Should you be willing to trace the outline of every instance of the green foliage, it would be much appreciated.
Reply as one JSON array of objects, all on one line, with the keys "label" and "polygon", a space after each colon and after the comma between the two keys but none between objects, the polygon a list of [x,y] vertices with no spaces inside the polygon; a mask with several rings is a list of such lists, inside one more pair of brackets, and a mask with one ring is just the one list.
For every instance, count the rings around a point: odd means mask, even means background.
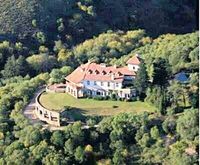
[{"label": "green foliage", "polygon": [[[81,41],[86,38],[89,38],[108,29],[134,29],[140,27],[147,29],[148,33],[155,35],[169,32],[176,33],[184,33],[196,29],[196,18],[194,12],[197,8],[197,4],[193,2],[189,3],[188,1],[172,2],[168,0],[166,1],[156,1],[154,0],[147,3],[143,0],[140,1],[136,0],[132,1],[126,0],[122,1],[118,0],[103,0],[101,3],[93,0],[87,1],[89,0],[53,0],[50,2],[47,0],[39,1],[35,0],[31,0],[28,2],[25,0],[16,0],[13,5],[13,0],[1,1],[0,14],[0,33],[13,37],[13,35],[23,39],[30,36],[36,32],[45,30],[46,36],[55,37],[59,34],[63,39],[65,34],[71,34],[75,40]],[[53,32],[48,30],[53,28]],[[176,15],[176,17],[171,17],[172,15]]]},{"label": "green foliage", "polygon": [[145,93],[148,86],[148,77],[145,65],[143,62],[140,64],[140,67],[138,71],[137,72],[136,78],[134,80],[134,86],[137,90],[141,100],[145,99],[144,98]]},{"label": "green foliage", "polygon": [[65,157],[61,154],[53,152],[52,152],[48,154],[43,158],[42,163],[45,164],[51,165],[55,165],[59,164],[62,165],[66,164],[66,158],[63,158]]},{"label": "green foliage", "polygon": [[169,72],[169,65],[166,60],[159,58],[153,63],[153,77],[152,75],[153,81],[153,85],[157,85],[161,87],[165,86],[168,82],[169,76],[170,75]]},{"label": "green foliage", "polygon": [[140,161],[143,164],[162,164],[164,159],[165,159],[168,154],[168,150],[167,148],[162,146],[154,145],[153,147],[149,148],[144,148]]},{"label": "green foliage", "polygon": [[148,88],[147,91],[147,96],[145,100],[146,101],[149,103],[154,105],[157,109],[158,113],[163,114],[165,114],[166,107],[165,103],[165,99],[164,94],[166,93],[162,91],[161,88],[156,86],[157,87],[152,88]]},{"label": "green foliage", "polygon": [[63,133],[59,131],[55,131],[52,135],[51,137],[51,141],[55,146],[59,147],[63,146],[64,142],[64,138]]},{"label": "green foliage", "polygon": [[168,134],[168,133],[173,134],[175,134],[176,128],[176,122],[174,118],[172,117],[168,117],[168,119],[167,117],[163,123],[162,122],[162,127],[164,131]]},{"label": "green foliage", "polygon": [[49,71],[57,65],[57,62],[55,57],[54,56],[50,56],[43,54],[39,55],[33,55],[27,58],[27,61],[32,69],[34,69],[32,70],[36,73],[46,72]]},{"label": "green foliage", "polygon": [[83,148],[81,148],[80,146],[76,148],[75,153],[74,155],[76,160],[80,163],[83,163],[84,159],[84,152]]},{"label": "green foliage", "polygon": [[[194,11],[197,3],[187,1],[153,0],[148,2],[135,0],[104,0],[100,1],[88,0],[53,0],[49,1],[25,0],[1,0],[0,9],[0,65],[0,164],[47,164],[52,165],[63,164],[96,164],[96,161],[111,164],[178,164],[184,165],[197,164],[198,160],[197,150],[198,146],[198,109],[187,109],[182,113],[186,106],[198,107],[198,55],[199,51],[198,32],[189,33],[184,35],[166,34],[155,38],[156,35],[169,32],[185,32],[194,30],[195,18]],[[31,125],[29,121],[23,114],[23,110],[39,86],[49,83],[58,83],[63,82],[65,77],[77,66],[90,60],[101,63],[124,65],[129,58],[136,53],[140,54],[143,59],[134,84],[143,99],[147,94],[146,101],[154,105],[160,114],[122,114],[94,119],[89,116],[85,120],[91,127],[86,130],[80,121],[67,126],[63,130],[51,132],[38,124]],[[171,80],[175,74],[183,70],[189,77],[189,82],[184,85]],[[137,104],[129,104],[133,107],[124,106],[124,109],[128,108],[132,112]],[[154,39],[146,35],[145,31],[152,35]],[[131,30],[139,27],[146,30]],[[46,73],[33,77],[33,76],[43,72],[50,72]],[[103,116],[107,111],[103,108]],[[5,39],[10,41],[1,41]],[[114,108],[115,104],[110,106]]]},{"label": "green foliage", "polygon": [[[18,0],[13,3],[13,1],[9,0],[7,1],[3,1],[1,2],[2,6],[0,7],[0,11],[7,11],[7,14],[1,12],[0,23],[0,27],[1,31],[0,32],[4,34],[14,34],[15,36],[23,38],[34,33],[37,30],[44,30],[48,27],[53,25],[60,14],[64,14],[65,6],[64,8],[65,4],[64,1],[53,1],[50,3],[47,1],[39,1],[33,0],[29,1],[23,0]],[[37,26],[35,26],[36,24],[37,22]]]},{"label": "green foliage", "polygon": [[167,164],[171,164],[184,165],[197,164],[198,160],[197,155],[195,154],[190,155],[186,153],[185,154],[185,150],[188,146],[187,143],[183,142],[185,141],[179,141],[181,142],[176,142],[176,143],[172,145],[172,148],[165,160],[164,162]]},{"label": "green foliage", "polygon": [[29,70],[28,65],[24,57],[20,56],[19,57],[17,60],[14,56],[12,56],[8,58],[6,63],[4,67],[4,70],[2,70],[2,74],[4,78],[9,78],[17,76],[25,76],[28,72],[27,73],[26,68],[28,71],[28,68]]},{"label": "green foliage", "polygon": [[156,140],[159,138],[160,138],[159,128],[158,130],[157,126],[155,126],[151,128],[150,133],[151,137]]},{"label": "green foliage", "polygon": [[188,109],[188,110],[186,109],[182,116],[179,117],[177,121],[177,128],[176,128],[178,133],[179,133],[182,139],[190,140],[194,140],[194,139],[198,134],[198,110],[196,109]]},{"label": "green foliage", "polygon": [[145,133],[142,137],[138,142],[141,146],[141,147],[145,148],[146,147],[150,147],[151,143],[151,138],[148,133]]},{"label": "green foliage", "polygon": [[66,76],[71,73],[71,69],[72,71],[71,67],[63,66],[65,67],[63,67],[60,69],[53,69],[50,74],[50,78],[49,81],[51,84],[56,83],[60,83],[64,82]]}]

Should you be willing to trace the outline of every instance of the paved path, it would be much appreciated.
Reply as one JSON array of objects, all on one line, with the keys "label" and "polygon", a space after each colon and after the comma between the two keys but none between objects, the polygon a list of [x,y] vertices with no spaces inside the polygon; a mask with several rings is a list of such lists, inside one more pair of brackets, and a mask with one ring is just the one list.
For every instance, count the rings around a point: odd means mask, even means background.
[{"label": "paved path", "polygon": [[34,112],[35,108],[35,100],[38,94],[42,92],[44,89],[45,88],[41,88],[39,89],[35,92],[35,93],[33,97],[28,104],[28,106],[27,104],[23,111],[24,116],[28,118],[31,124],[39,123],[43,125],[45,124],[39,120],[36,116]]}]

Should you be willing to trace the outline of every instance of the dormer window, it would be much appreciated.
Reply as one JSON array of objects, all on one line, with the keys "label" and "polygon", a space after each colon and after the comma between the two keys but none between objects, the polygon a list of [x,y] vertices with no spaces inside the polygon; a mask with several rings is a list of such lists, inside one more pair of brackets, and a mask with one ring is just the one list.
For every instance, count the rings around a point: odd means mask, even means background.
[{"label": "dormer window", "polygon": [[110,71],[109,70],[108,75],[111,75],[112,73],[112,71]]},{"label": "dormer window", "polygon": [[106,71],[102,71],[102,75],[105,75],[106,73]]},{"label": "dormer window", "polygon": [[121,72],[117,72],[117,73],[120,77],[122,74]]},{"label": "dormer window", "polygon": [[97,70],[95,70],[95,74],[99,74],[99,71]]},{"label": "dormer window", "polygon": [[91,69],[87,71],[89,72],[87,73],[92,74],[92,70]]}]

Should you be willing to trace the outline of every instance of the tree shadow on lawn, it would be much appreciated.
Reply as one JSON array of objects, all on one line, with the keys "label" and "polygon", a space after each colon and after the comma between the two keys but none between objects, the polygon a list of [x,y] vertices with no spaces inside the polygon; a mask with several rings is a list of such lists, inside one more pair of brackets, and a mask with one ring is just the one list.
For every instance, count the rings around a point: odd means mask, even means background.
[{"label": "tree shadow on lawn", "polygon": [[62,118],[66,118],[72,121],[80,121],[85,122],[86,118],[87,118],[86,115],[87,110],[82,109],[74,107],[65,107],[64,110],[61,115]]}]

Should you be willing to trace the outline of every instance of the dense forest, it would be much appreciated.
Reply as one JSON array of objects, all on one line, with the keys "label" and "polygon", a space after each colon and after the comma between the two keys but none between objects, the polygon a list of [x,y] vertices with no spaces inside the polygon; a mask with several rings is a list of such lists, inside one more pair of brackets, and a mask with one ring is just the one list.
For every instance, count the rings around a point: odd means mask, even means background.
[{"label": "dense forest", "polygon": [[[42,164],[52,165],[81,164],[103,165],[144,164],[185,165],[198,164],[199,132],[198,122],[199,92],[199,40],[196,14],[197,10],[197,1],[181,0],[172,1],[168,0],[65,0],[14,0],[0,0],[0,164],[16,165],[27,164],[35,165]],[[85,122],[91,126],[98,124],[98,128],[82,129],[81,122],[67,125],[63,130],[52,131],[45,129],[39,124],[32,124],[23,114],[23,109],[27,105],[37,89],[43,85],[64,82],[64,78],[78,66],[90,60],[99,63],[104,63],[112,65],[124,66],[127,60],[137,53],[143,59],[133,85],[137,91],[137,100],[147,103],[155,107],[156,111],[151,113],[147,112],[139,114],[127,113],[106,117],[98,116],[88,117]],[[175,74],[184,72],[188,78],[187,84],[174,80]]]}]

